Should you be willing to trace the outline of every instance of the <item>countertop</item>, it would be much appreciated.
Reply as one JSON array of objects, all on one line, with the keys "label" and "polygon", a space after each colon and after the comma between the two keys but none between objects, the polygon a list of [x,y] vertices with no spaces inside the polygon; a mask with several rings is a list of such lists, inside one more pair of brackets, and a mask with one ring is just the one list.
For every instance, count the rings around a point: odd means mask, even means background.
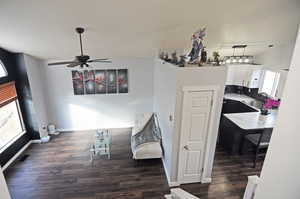
[{"label": "countertop", "polygon": [[225,114],[223,115],[236,124],[236,125],[245,130],[263,129],[266,128],[272,128],[275,126],[277,117],[277,110],[272,110],[270,114],[268,115],[261,115],[260,112],[237,113],[228,114]]},{"label": "countertop", "polygon": [[270,111],[271,113],[267,115],[261,115],[260,111],[259,109],[255,107],[250,105],[252,103],[256,101],[256,100],[250,97],[245,95],[237,94],[229,93],[231,94],[225,94],[224,97],[226,99],[230,99],[239,101],[257,110],[258,110],[258,112],[234,113],[224,114],[224,116],[236,124],[236,125],[245,130],[252,130],[257,129],[272,128],[275,126],[277,115],[278,110],[272,110]]},{"label": "countertop", "polygon": [[225,100],[226,99],[230,99],[240,101],[248,104],[252,101],[255,101],[255,99],[250,97],[246,95],[233,93],[228,93],[224,95]]}]

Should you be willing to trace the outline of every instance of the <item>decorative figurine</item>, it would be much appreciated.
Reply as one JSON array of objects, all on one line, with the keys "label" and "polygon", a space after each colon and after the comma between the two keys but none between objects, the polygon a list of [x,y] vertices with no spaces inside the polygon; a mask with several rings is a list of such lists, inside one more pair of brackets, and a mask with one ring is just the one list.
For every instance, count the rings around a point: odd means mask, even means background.
[{"label": "decorative figurine", "polygon": [[220,62],[219,59],[220,55],[216,50],[214,53],[213,51],[214,63],[215,66],[220,66]]},{"label": "decorative figurine", "polygon": [[207,52],[205,51],[205,47],[203,47],[203,49],[201,51],[201,56],[200,61],[198,65],[201,66],[205,63],[207,62]]},{"label": "decorative figurine", "polygon": [[205,49],[205,48],[204,46],[201,52],[201,61],[202,63],[206,63],[207,61],[207,53]]},{"label": "decorative figurine", "polygon": [[170,58],[169,60],[169,56],[168,53],[165,53],[164,59],[166,62],[170,62],[171,60]]},{"label": "decorative figurine", "polygon": [[178,63],[179,67],[184,67],[185,65],[186,59],[185,61],[186,58],[183,54],[182,56],[181,54],[180,59]]},{"label": "decorative figurine", "polygon": [[197,64],[199,56],[200,51],[203,49],[203,44],[202,42],[206,34],[206,32],[205,34],[206,28],[201,29],[201,28],[193,34],[191,39],[192,41],[192,47],[191,51],[188,56],[190,57],[189,63],[192,64]]},{"label": "decorative figurine", "polygon": [[163,60],[164,60],[164,57],[165,55],[163,51],[159,53],[159,58]]},{"label": "decorative figurine", "polygon": [[177,53],[175,52],[171,54],[171,63],[176,64],[177,66],[178,62]]}]

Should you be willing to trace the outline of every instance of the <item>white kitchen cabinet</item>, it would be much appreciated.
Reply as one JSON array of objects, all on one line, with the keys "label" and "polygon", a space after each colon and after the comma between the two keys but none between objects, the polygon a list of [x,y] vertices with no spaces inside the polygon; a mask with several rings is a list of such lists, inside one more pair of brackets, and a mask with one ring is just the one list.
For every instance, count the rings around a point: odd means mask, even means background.
[{"label": "white kitchen cabinet", "polygon": [[262,67],[258,65],[228,65],[228,70],[227,74],[226,85],[231,85],[242,86],[250,88],[258,88],[259,86],[261,73],[261,69]]},{"label": "white kitchen cabinet", "polygon": [[245,86],[249,88],[259,88],[260,83],[261,75],[262,70],[261,69],[251,68],[253,69],[249,69],[248,74],[246,77],[245,82]]}]

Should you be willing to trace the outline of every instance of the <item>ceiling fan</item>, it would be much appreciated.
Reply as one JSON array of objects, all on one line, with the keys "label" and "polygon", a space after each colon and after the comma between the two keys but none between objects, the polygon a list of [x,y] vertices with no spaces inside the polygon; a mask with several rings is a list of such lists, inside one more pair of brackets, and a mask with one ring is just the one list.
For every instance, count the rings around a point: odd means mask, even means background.
[{"label": "ceiling fan", "polygon": [[75,57],[75,60],[73,61],[60,62],[50,63],[48,64],[49,66],[54,65],[66,65],[66,66],[71,68],[73,67],[80,66],[82,69],[85,65],[85,67],[89,67],[89,65],[88,63],[96,62],[105,63],[111,63],[111,62],[108,58],[98,59],[94,59],[90,60],[90,58],[88,55],[84,55],[83,53],[82,40],[82,35],[84,32],[85,31],[84,28],[80,27],[78,27],[75,29],[78,34],[79,34],[80,44],[81,55]]}]

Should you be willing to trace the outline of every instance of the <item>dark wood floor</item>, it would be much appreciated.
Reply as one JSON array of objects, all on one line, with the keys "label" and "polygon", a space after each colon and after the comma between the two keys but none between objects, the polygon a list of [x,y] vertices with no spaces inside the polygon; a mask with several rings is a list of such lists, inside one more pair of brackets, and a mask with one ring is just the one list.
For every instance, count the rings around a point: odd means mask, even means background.
[{"label": "dark wood floor", "polygon": [[[164,194],[169,193],[169,190],[161,161],[159,160],[151,160],[135,162],[131,159],[130,146],[130,136],[129,131],[113,130],[112,158],[110,161],[103,158],[95,161],[93,166],[89,161],[89,155],[88,151],[93,138],[93,132],[81,132],[63,133],[56,137],[49,143],[40,145],[38,144],[31,145],[29,149],[24,153],[30,156],[23,161],[18,161],[4,172],[13,199],[125,199],[154,199],[163,198]],[[247,176],[259,174],[261,167],[261,162],[256,169],[251,169],[251,160],[246,156],[242,158],[238,156],[231,157],[224,151],[218,147],[215,159],[212,184],[191,184],[180,187],[203,199],[241,199],[247,182]]]}]

